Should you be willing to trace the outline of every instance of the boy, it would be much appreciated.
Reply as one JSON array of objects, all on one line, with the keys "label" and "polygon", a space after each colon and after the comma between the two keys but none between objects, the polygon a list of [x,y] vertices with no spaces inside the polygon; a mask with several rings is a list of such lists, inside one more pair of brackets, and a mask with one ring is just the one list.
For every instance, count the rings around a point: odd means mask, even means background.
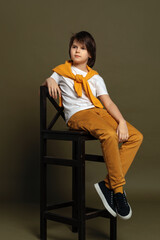
[{"label": "boy", "polygon": [[[114,104],[109,95],[103,79],[97,72],[92,69],[96,58],[96,45],[94,39],[90,33],[83,31],[72,36],[70,40],[69,51],[70,60],[54,68],[53,73],[44,83],[48,88],[49,94],[54,98],[60,97],[60,104],[63,104],[66,122],[67,125],[71,128],[79,130],[79,129],[87,131],[100,140],[105,163],[108,171],[108,174],[104,180],[95,184],[95,188],[107,210],[115,217],[118,215],[124,219],[129,219],[133,213],[127,200],[125,191],[123,190],[123,186],[125,183],[125,176],[143,140],[143,135],[135,128],[124,119],[117,106]],[[119,150],[118,144],[119,142],[123,143]]]}]

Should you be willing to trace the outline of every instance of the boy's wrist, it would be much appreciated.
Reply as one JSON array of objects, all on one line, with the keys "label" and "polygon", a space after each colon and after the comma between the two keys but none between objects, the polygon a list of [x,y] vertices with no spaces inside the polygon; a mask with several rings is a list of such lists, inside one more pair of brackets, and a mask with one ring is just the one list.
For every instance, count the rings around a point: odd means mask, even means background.
[{"label": "boy's wrist", "polygon": [[126,123],[126,120],[124,119],[120,119],[119,121],[119,125],[121,123]]}]

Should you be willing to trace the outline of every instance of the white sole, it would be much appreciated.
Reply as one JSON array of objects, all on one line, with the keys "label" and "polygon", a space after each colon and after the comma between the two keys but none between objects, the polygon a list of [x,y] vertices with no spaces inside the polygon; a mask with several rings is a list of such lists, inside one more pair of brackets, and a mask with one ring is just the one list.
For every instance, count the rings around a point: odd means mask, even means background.
[{"label": "white sole", "polygon": [[97,183],[93,185],[95,186],[95,188],[103,203],[105,207],[112,216],[116,217],[117,216],[116,211],[115,213],[111,207],[110,207],[103,194],[100,188],[98,183]]},{"label": "white sole", "polygon": [[117,213],[120,218],[124,220],[127,220],[131,218],[132,214],[132,210],[129,204],[128,204],[130,208],[130,211],[128,215],[126,216],[122,216],[118,213]]}]

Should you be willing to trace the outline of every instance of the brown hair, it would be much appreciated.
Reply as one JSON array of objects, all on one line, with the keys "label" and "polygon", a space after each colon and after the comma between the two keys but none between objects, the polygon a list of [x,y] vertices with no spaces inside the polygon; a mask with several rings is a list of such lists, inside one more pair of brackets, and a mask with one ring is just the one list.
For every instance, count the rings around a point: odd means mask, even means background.
[{"label": "brown hair", "polygon": [[94,65],[96,58],[96,44],[94,39],[91,34],[85,31],[80,31],[82,32],[79,32],[75,34],[70,38],[69,49],[69,55],[71,59],[70,50],[72,45],[74,41],[75,40],[76,40],[81,43],[84,44],[85,44],[86,47],[88,52],[91,56],[92,57],[88,59],[88,66],[92,68]]}]

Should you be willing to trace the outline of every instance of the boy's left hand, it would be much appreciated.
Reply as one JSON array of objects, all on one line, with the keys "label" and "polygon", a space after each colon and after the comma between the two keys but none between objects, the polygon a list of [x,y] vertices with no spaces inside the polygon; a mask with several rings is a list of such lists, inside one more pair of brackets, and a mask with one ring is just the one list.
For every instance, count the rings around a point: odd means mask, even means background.
[{"label": "boy's left hand", "polygon": [[119,122],[119,124],[117,128],[117,133],[119,142],[124,142],[128,140],[129,136],[128,129],[127,125],[125,121],[121,121],[123,122]]}]

